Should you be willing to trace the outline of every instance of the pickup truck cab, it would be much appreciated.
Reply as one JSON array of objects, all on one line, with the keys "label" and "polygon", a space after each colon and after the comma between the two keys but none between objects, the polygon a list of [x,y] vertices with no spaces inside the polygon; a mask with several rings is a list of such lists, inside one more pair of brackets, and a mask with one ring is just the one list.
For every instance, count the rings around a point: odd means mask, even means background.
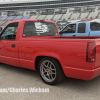
[{"label": "pickup truck cab", "polygon": [[52,85],[56,84],[60,82],[64,79],[64,75],[71,78],[75,78],[85,80],[90,80],[94,78],[99,75],[100,75],[100,38],[98,37],[60,37],[57,27],[55,23],[51,21],[47,21],[23,19],[24,20],[14,21],[8,24],[2,31],[0,35],[0,62],[3,63],[15,66],[29,69],[38,71],[41,78],[46,84]]},{"label": "pickup truck cab", "polygon": [[100,36],[100,23],[91,21],[86,21],[88,22],[79,22],[67,24],[60,32],[60,36]]}]

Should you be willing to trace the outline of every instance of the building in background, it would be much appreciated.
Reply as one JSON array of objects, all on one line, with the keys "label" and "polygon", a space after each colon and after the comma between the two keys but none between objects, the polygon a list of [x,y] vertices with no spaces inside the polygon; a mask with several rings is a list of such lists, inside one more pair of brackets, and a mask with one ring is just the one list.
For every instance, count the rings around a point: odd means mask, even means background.
[{"label": "building in background", "polygon": [[[63,21],[69,22],[73,22],[81,20],[90,19],[95,19],[99,21],[100,17],[100,0],[19,0],[15,1],[11,0],[0,0],[1,1],[0,4],[0,20],[3,21],[8,21],[7,19],[13,18],[10,20],[21,19],[27,19],[25,18],[33,19],[50,20],[57,22],[58,20],[61,23],[65,22]],[[3,23],[2,26],[7,25]]]}]

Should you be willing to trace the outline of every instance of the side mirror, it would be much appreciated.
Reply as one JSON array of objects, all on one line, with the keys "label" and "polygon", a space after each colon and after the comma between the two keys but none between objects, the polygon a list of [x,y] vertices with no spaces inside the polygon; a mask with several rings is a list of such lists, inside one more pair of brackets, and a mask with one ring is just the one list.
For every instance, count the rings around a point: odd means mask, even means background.
[{"label": "side mirror", "polygon": [[59,34],[60,34],[64,33],[60,31]]}]

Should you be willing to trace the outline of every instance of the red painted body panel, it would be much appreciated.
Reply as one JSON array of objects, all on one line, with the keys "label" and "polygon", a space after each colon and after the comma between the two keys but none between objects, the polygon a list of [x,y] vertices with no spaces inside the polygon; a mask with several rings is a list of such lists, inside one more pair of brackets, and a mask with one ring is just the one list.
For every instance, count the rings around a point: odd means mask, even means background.
[{"label": "red painted body panel", "polygon": [[[18,62],[17,64],[18,58],[18,46],[19,42],[17,41],[11,41],[3,40],[5,41],[1,40],[0,41],[0,56],[1,54],[0,58],[0,62],[13,65],[14,66],[18,66]],[[16,48],[11,48],[11,45],[14,44],[16,45]]]},{"label": "red painted body panel", "polygon": [[64,72],[67,77],[79,79],[86,80],[90,80],[98,76],[99,74],[100,76],[100,67],[97,68],[92,70],[89,70],[76,68],[67,67],[65,66],[64,68]]},{"label": "red painted body panel", "polygon": [[[78,79],[89,80],[99,75],[100,75],[100,64],[99,60],[100,56],[100,38],[98,39],[70,39],[63,37],[60,38],[59,33],[58,36],[50,36],[32,37],[22,37],[25,21],[38,21],[36,20],[32,20],[24,19],[26,20],[14,21],[15,22],[19,22],[17,33],[16,40],[12,41],[0,40],[0,62],[1,62],[19,67],[27,68],[29,69],[36,70],[35,67],[35,63],[36,57],[41,56],[45,56],[52,57],[58,60],[60,63],[64,72],[67,77],[76,78]],[[96,61],[94,62],[86,62],[87,43],[89,42],[95,42],[96,46]],[[16,46],[16,48],[11,48],[11,44],[15,44]],[[46,21],[52,23],[54,22],[48,21]]]}]

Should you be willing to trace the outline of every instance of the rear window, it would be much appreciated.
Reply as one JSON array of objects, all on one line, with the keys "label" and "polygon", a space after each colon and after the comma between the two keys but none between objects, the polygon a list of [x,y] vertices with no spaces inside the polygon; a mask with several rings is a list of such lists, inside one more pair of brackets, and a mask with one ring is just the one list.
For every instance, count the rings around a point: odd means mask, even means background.
[{"label": "rear window", "polygon": [[25,24],[23,33],[23,37],[27,37],[36,36],[53,36],[58,35],[58,33],[56,27],[54,23],[42,22],[34,22],[29,21],[25,22]]},{"label": "rear window", "polygon": [[100,23],[95,22],[91,22],[90,25],[91,32],[92,31],[100,31]]}]

